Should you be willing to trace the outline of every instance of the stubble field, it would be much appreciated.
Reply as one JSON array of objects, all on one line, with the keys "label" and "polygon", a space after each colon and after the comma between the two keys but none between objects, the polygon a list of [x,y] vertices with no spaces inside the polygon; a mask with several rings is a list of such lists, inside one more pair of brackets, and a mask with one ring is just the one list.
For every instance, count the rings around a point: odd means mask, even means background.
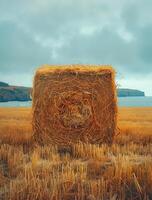
[{"label": "stubble field", "polygon": [[72,150],[66,151],[59,151],[56,146],[39,146],[33,145],[32,139],[31,114],[31,108],[0,108],[0,199],[21,200],[102,200],[133,200],[137,199],[142,200],[148,200],[152,199],[152,108],[119,108],[118,119],[118,123],[119,131],[115,138],[114,143],[111,147],[104,145],[100,146],[80,143],[73,146]]}]

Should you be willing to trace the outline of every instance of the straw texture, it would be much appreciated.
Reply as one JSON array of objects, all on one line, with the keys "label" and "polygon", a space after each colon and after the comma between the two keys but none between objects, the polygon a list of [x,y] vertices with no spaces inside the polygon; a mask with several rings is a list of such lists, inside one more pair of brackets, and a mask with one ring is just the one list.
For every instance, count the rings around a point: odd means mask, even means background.
[{"label": "straw texture", "polygon": [[111,144],[116,130],[117,120],[117,111],[116,90],[114,80],[115,73],[111,66],[76,65],[54,66],[47,66],[45,65],[37,70],[34,78],[33,95],[33,103],[32,107],[33,115],[33,122],[34,140],[40,144],[54,144],[66,146],[79,141],[98,144],[105,143]]}]

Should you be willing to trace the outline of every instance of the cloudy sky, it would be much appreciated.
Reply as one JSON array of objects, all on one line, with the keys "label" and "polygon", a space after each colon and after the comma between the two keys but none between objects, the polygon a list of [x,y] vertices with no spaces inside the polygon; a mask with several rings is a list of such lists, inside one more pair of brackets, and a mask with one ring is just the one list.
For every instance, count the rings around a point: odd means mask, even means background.
[{"label": "cloudy sky", "polygon": [[123,87],[140,89],[145,91],[147,95],[152,95],[152,16],[151,12],[152,8],[152,0],[57,0],[0,0],[0,80],[19,85],[31,86],[34,72],[37,67],[43,64],[65,64],[69,63],[76,64],[109,64],[113,65],[117,72],[117,82]]}]

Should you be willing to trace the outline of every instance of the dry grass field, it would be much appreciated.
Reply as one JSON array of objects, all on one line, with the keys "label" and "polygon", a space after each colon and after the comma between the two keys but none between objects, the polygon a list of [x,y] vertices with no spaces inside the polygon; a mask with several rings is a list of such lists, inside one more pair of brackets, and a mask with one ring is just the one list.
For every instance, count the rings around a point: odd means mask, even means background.
[{"label": "dry grass field", "polygon": [[69,151],[58,150],[56,146],[33,146],[32,140],[31,115],[31,108],[0,108],[0,195],[0,199],[8,200],[96,200],[152,200],[152,108],[119,108],[118,119],[119,134],[116,135],[114,143],[111,147],[104,145],[100,146],[78,143]]}]

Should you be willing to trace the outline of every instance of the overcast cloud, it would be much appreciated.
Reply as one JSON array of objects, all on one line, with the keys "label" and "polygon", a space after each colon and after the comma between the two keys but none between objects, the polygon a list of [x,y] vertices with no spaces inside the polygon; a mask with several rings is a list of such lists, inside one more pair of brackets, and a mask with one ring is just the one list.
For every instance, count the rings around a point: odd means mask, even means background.
[{"label": "overcast cloud", "polygon": [[110,64],[114,66],[118,74],[117,78],[122,87],[137,88],[146,91],[146,95],[152,95],[150,84],[152,85],[152,16],[151,12],[152,8],[152,0],[146,0],[71,0],[28,0],[24,1],[18,0],[0,0],[0,80],[19,85],[32,85],[33,73],[38,65],[47,63],[52,64],[80,63],[87,64]]}]

